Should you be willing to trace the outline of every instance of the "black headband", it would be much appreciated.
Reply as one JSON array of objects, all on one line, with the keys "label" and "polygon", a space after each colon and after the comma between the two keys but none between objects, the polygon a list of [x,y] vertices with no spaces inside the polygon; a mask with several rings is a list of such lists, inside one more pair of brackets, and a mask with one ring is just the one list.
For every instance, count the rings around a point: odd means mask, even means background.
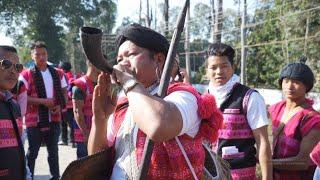
[{"label": "black headband", "polygon": [[119,48],[124,41],[129,40],[131,41],[140,47],[142,47],[156,52],[160,52],[164,54],[165,55],[167,55],[169,44],[167,40],[164,36],[157,32],[149,28],[142,26],[138,24],[134,23],[127,26],[118,34],[117,39],[117,46],[118,50]]}]

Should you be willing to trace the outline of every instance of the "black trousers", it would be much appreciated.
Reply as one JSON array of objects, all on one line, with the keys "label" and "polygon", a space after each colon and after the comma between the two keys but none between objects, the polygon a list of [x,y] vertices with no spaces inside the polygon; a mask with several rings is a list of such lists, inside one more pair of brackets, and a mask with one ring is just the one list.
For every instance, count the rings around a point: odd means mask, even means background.
[{"label": "black trousers", "polygon": [[68,125],[70,129],[69,136],[71,142],[74,143],[74,132],[73,123],[74,119],[73,110],[72,108],[68,109],[67,110],[67,111],[63,113],[62,113],[61,130],[61,136],[63,143],[68,144]]},{"label": "black trousers", "polygon": [[43,139],[45,143],[47,148],[48,153],[48,157],[47,159],[49,164],[50,172],[52,176],[52,179],[57,180],[61,179],[60,178],[59,168],[58,147],[58,143],[60,132],[60,124],[58,123],[50,122],[50,129],[49,136],[44,138],[40,132],[40,129],[37,127],[31,127],[27,128],[27,133],[29,145],[28,151],[26,156],[27,158],[29,168],[32,174],[32,178],[34,175],[34,170],[35,164],[41,144],[41,143]]}]

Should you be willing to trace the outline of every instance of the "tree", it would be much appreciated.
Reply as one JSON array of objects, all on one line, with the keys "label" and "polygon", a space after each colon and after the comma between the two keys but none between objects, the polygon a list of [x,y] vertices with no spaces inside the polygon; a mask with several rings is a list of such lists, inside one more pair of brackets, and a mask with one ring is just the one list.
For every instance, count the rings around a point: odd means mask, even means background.
[{"label": "tree", "polygon": [[218,10],[216,11],[217,13],[215,17],[216,17],[214,29],[214,42],[221,42],[222,33],[223,21],[223,0],[218,0],[218,7],[217,5]]},{"label": "tree", "polygon": [[[319,32],[320,26],[320,18],[318,17],[319,9],[312,8],[320,5],[320,0],[313,1],[307,0],[302,3],[295,3],[291,1],[285,1],[265,2],[259,7],[256,10],[250,24],[256,24],[249,28],[248,37],[248,44],[249,48],[248,57],[248,83],[256,87],[278,87],[278,82],[279,72],[284,65],[289,62],[297,61],[301,55],[305,54],[308,58],[307,64],[309,64],[315,74],[319,74],[319,63],[317,63],[317,59],[319,56],[319,38],[317,38],[317,32]],[[314,90],[319,91],[319,82]]]},{"label": "tree", "polygon": [[[16,3],[9,1],[1,1],[0,9],[2,13],[1,12],[0,16],[7,16],[3,19],[7,27],[7,34],[13,37],[18,37],[16,42],[18,45],[28,47],[27,45],[33,41],[40,40],[45,41],[48,47],[49,60],[53,62],[57,62],[65,57],[65,54],[62,41],[63,35],[62,30],[63,30],[62,26],[54,22],[60,18],[56,15],[63,1],[40,1],[36,3],[30,0],[25,0],[18,3]],[[24,34],[18,33],[21,28]]]},{"label": "tree", "polygon": [[165,24],[165,34],[168,38],[169,30],[169,0],[164,0],[163,12]]},{"label": "tree", "polygon": [[211,25],[210,20],[211,15],[210,13],[211,9],[210,8],[207,4],[201,3],[197,3],[194,7],[193,17],[192,18],[190,24],[190,30],[191,36],[198,37],[196,38],[209,39],[210,37],[210,29],[211,31],[210,23]]},{"label": "tree", "polygon": [[[80,45],[79,44],[79,27],[86,26],[90,26],[99,28],[103,30],[104,34],[110,34],[115,23],[116,4],[113,1],[109,0],[94,1],[90,2],[85,1],[81,3],[82,2],[74,0],[72,1],[66,1],[66,5],[64,7],[64,12],[63,16],[67,17],[68,21],[64,23],[68,27],[66,34],[67,34],[65,44],[65,46],[68,52],[68,58],[72,65],[76,71],[86,71],[86,65],[84,60],[84,56]],[[107,47],[103,51],[108,52],[109,51]]]},{"label": "tree", "polygon": [[[115,23],[116,4],[111,0],[94,0],[90,1],[84,0],[70,0],[66,1],[58,0],[53,1],[49,0],[37,1],[35,4],[33,0],[22,0],[16,3],[16,1],[4,0],[0,2],[0,23],[6,24],[6,34],[14,38],[16,44],[21,47],[26,47],[33,40],[44,40],[48,46],[49,56],[49,61],[57,63],[62,60],[71,59],[81,60],[75,55],[81,53],[78,45],[79,41],[78,28],[84,25],[92,26],[101,28],[106,33],[111,33],[113,27]],[[66,56],[66,51],[69,56],[71,57]],[[30,59],[30,57],[25,58]]]}]

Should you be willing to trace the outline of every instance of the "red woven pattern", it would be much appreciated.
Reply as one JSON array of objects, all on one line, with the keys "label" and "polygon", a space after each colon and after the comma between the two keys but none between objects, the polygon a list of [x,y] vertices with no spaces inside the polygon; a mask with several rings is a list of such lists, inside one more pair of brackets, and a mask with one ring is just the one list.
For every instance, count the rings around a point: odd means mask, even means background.
[{"label": "red woven pattern", "polygon": [[5,120],[1,119],[0,122],[0,148],[17,147],[18,145],[17,139],[15,133],[11,120]]},{"label": "red woven pattern", "polygon": [[[251,129],[246,118],[243,114],[239,114],[240,112],[239,108],[238,110],[232,109],[233,110],[225,109],[224,112],[223,116],[224,118],[224,122],[222,127],[219,131],[219,138],[228,139],[240,139],[253,138],[253,134]],[[230,113],[227,114],[226,111]]]},{"label": "red woven pattern", "polygon": [[[177,142],[173,139],[168,141],[160,143],[155,143],[153,151],[151,158],[151,163],[150,168],[148,172],[148,179],[194,179],[184,157],[183,156],[181,151],[178,146]],[[204,151],[202,147],[202,139],[197,136],[194,140],[187,135],[183,135],[178,137],[179,138],[196,173],[199,179],[201,179],[203,172],[204,161],[205,155]],[[139,130],[138,134],[136,154],[138,164],[141,164],[141,160],[146,137],[144,133]]]},{"label": "red woven pattern", "polygon": [[[93,114],[92,109],[92,101],[93,97],[94,85],[92,81],[85,75],[86,76],[83,76],[78,79],[74,80],[72,84],[75,86],[76,86],[82,90],[85,94],[85,98],[84,102],[83,111],[85,123],[89,131],[91,128],[92,118]],[[77,142],[84,142],[85,140],[81,130],[79,129],[78,125],[77,125],[74,130],[75,130],[75,135],[74,140]]]},{"label": "red woven pattern", "polygon": [[[25,118],[27,128],[28,127],[35,127],[37,126],[38,118],[38,106],[29,104],[28,103]],[[27,82],[28,83],[28,87],[27,92],[28,96],[37,97],[35,86],[33,81],[32,74],[30,69],[26,69],[20,73]],[[56,122],[60,122],[61,120],[61,113],[57,113],[55,114],[51,114],[51,121]],[[59,70],[57,70],[57,74],[58,73],[60,78],[64,77],[63,76],[63,72]],[[54,98],[55,96],[55,91],[54,93]]]},{"label": "red woven pattern", "polygon": [[[199,116],[204,119],[201,122],[199,131],[195,138],[192,138],[187,135],[178,136],[199,179],[202,179],[203,170],[205,154],[202,146],[202,142],[204,138],[212,142],[214,142],[217,138],[217,133],[222,123],[222,115],[216,106],[215,100],[213,96],[208,94],[201,96],[194,88],[189,85],[181,83],[171,84],[167,93],[169,94],[175,91],[186,91],[192,93],[197,99]],[[155,143],[151,160],[150,168],[148,174],[148,179],[193,179],[192,174],[180,149],[176,141],[173,139],[168,141],[159,143]],[[140,165],[146,136],[140,129],[138,132],[136,148],[137,162]],[[127,108],[125,108],[117,111],[114,115],[113,131],[115,136],[125,116]],[[123,104],[127,103],[127,99],[123,98],[118,100],[117,108],[122,106]]]}]

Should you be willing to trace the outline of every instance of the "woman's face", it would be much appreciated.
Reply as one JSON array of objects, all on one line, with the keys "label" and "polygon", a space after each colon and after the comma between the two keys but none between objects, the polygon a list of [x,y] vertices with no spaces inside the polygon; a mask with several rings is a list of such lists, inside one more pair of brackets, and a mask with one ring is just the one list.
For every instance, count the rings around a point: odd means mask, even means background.
[{"label": "woman's face", "polygon": [[287,100],[288,99],[296,99],[305,98],[306,92],[306,87],[301,81],[293,79],[288,78],[284,78],[282,82],[282,89],[283,93]]}]

